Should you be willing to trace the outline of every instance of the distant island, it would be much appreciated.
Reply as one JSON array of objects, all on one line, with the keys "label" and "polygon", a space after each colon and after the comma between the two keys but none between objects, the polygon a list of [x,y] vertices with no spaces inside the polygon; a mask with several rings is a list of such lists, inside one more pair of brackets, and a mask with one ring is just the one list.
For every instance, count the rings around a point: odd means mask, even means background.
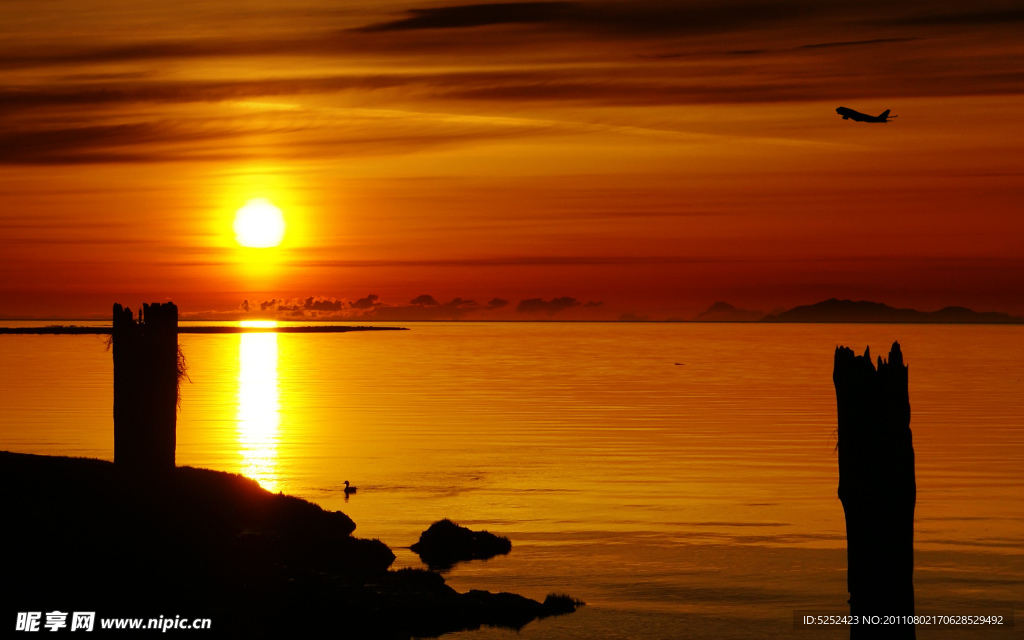
[{"label": "distant island", "polygon": [[839,300],[834,298],[811,305],[798,306],[790,310],[762,318],[760,322],[819,323],[906,323],[955,324],[1024,324],[1024,317],[1014,316],[997,312],[977,312],[964,307],[950,306],[937,311],[925,312],[909,309],[898,309],[882,303],[863,301]]},{"label": "distant island", "polygon": [[916,323],[939,324],[1024,324],[1024,317],[995,312],[978,312],[963,307],[951,306],[932,312],[895,308],[879,302],[843,300],[833,298],[815,304],[799,306],[789,310],[766,313],[738,308],[726,302],[717,302],[693,318],[692,322],[763,322],[786,323]]},{"label": "distant island", "polygon": [[693,320],[697,322],[749,322],[758,321],[766,316],[765,312],[752,310],[741,309],[723,301],[713,303],[707,310],[697,315]]}]

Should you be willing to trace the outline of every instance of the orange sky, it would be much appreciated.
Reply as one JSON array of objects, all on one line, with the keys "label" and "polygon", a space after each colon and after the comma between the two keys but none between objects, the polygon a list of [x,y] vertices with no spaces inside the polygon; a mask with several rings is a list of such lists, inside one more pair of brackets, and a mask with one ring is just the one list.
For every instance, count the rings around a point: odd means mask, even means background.
[{"label": "orange sky", "polygon": [[[1024,126],[1020,123],[1024,75],[1023,11],[1016,2],[819,3],[547,2],[474,5],[432,2],[111,2],[5,0],[0,15],[0,317],[108,317],[110,305],[172,298],[186,314],[225,318],[269,312],[390,318],[691,318],[718,299],[763,312],[838,296],[931,310],[952,304],[1024,314]],[[289,230],[280,249],[241,249],[230,231],[234,211],[257,196],[271,200],[285,212]],[[886,125],[845,122],[833,110],[841,105],[873,114],[889,109],[900,117]]]}]

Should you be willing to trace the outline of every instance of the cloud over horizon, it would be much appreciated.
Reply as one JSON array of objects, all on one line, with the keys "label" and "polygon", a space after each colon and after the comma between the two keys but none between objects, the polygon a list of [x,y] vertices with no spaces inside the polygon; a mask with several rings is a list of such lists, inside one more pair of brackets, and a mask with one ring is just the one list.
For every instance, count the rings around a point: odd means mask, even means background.
[{"label": "cloud over horizon", "polygon": [[[491,312],[506,308],[509,301],[495,297],[486,304],[481,304],[472,299],[457,297],[442,303],[429,294],[422,294],[403,304],[390,304],[381,300],[375,293],[361,298],[349,300],[325,296],[309,296],[303,299],[272,298],[255,303],[245,298],[235,311],[209,311],[189,315],[198,318],[205,317],[227,319],[233,316],[239,319],[249,316],[284,319],[402,321],[459,320],[470,316],[484,318]],[[546,301],[538,298],[521,300],[515,308],[516,313],[553,315],[563,310],[578,307],[590,310],[603,306],[603,302],[593,301],[582,303],[571,297],[561,297]]]},{"label": "cloud over horizon", "polygon": [[515,312],[525,314],[538,314],[543,313],[552,316],[557,313],[567,309],[581,306],[580,302],[574,298],[570,297],[560,297],[546,301],[540,298],[536,298],[521,300],[516,307]]}]

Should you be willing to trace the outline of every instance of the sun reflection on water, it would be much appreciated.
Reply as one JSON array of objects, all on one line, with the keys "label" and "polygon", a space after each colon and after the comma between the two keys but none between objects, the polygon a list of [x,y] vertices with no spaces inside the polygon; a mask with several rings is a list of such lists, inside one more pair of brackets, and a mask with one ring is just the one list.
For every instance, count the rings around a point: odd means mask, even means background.
[{"label": "sun reflection on water", "polygon": [[[277,333],[247,333],[240,336],[237,419],[237,431],[242,473],[258,482],[263,488],[277,492],[279,480],[277,472],[280,413],[278,378],[278,356]],[[276,327],[276,323],[254,321],[243,322],[242,326]]]}]

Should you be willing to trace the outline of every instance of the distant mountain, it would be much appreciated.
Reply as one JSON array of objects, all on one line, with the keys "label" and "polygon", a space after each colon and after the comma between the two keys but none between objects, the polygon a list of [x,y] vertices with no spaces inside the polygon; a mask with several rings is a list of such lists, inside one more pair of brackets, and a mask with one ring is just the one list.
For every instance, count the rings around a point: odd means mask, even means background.
[{"label": "distant mountain", "polygon": [[695,317],[693,321],[702,322],[748,322],[761,320],[766,314],[761,311],[753,311],[738,308],[726,302],[715,302],[706,311],[702,312]]},{"label": "distant mountain", "polygon": [[968,324],[1024,324],[1024,318],[996,312],[978,312],[962,307],[950,306],[934,312],[924,312],[911,309],[897,309],[881,303],[866,301],[839,300],[833,298],[816,304],[800,306],[784,312],[767,316],[760,321],[765,322],[820,323],[945,323]]}]

